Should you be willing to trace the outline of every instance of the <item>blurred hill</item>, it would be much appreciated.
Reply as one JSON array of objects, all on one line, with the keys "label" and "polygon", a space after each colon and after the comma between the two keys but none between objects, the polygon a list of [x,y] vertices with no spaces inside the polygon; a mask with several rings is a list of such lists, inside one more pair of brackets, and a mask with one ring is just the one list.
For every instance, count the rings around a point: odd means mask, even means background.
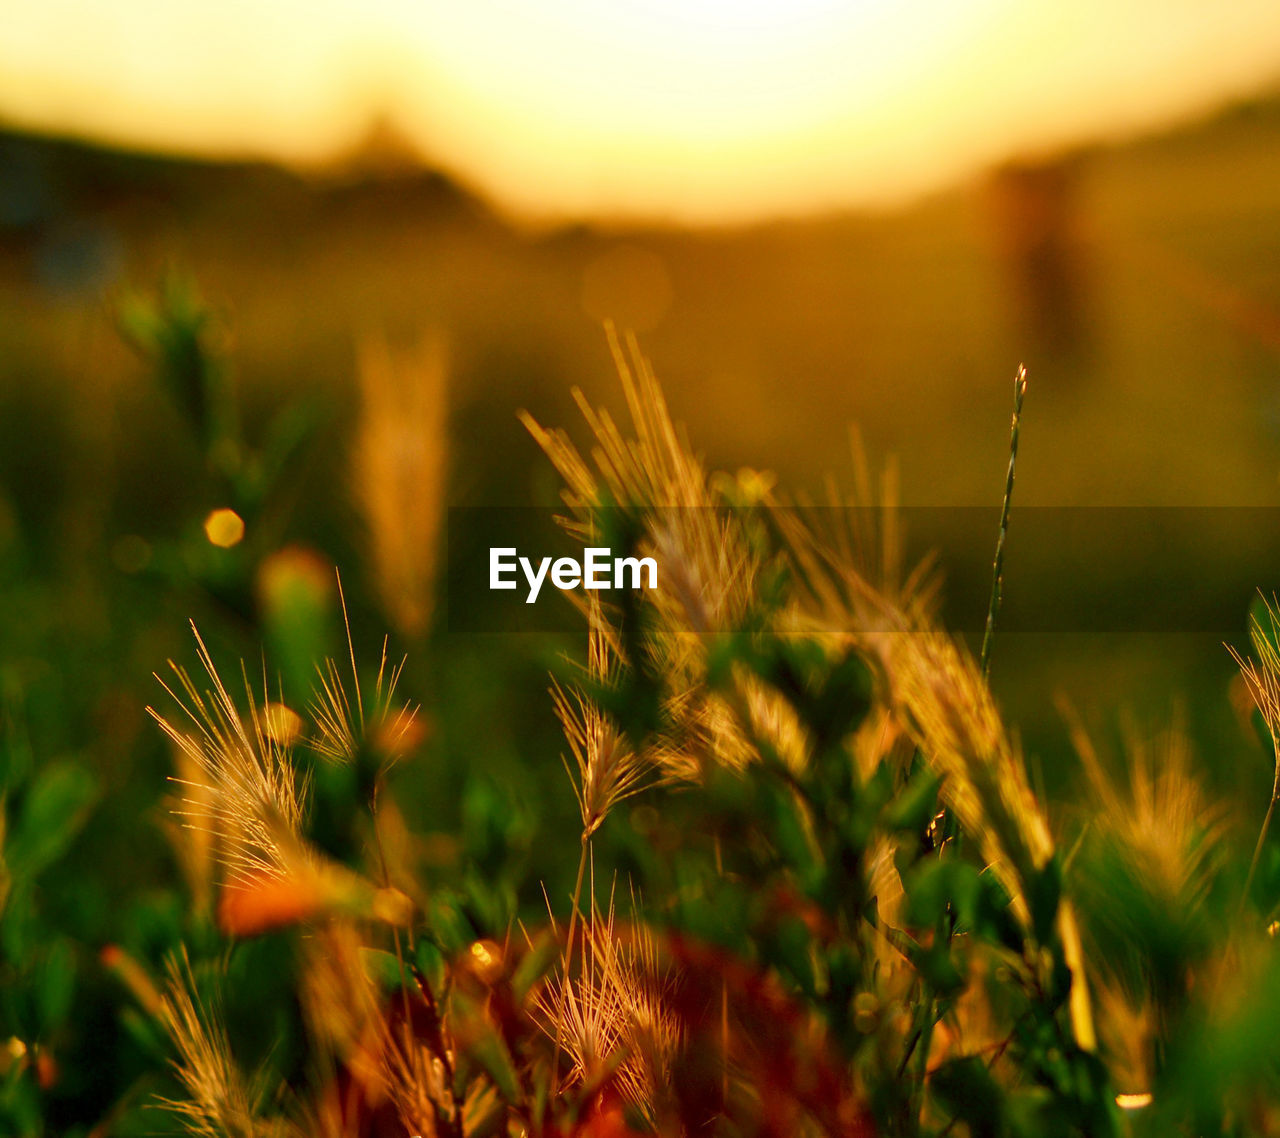
[{"label": "blurred hill", "polygon": [[[875,452],[900,455],[905,500],[931,504],[991,502],[999,489],[1010,375],[1025,360],[1033,381],[1022,489],[1031,501],[1063,503],[1263,504],[1276,500],[1280,401],[1275,381],[1280,339],[1280,98],[1251,104],[1158,138],[1003,167],[980,181],[896,211],[700,233],[661,228],[520,230],[440,174],[419,167],[387,123],[374,124],[365,144],[332,169],[304,174],[257,163],[211,163],[115,152],[82,143],[0,134],[0,398],[10,399],[32,374],[77,392],[129,382],[129,363],[110,346],[104,298],[125,285],[148,286],[170,265],[191,274],[231,318],[244,384],[267,391],[318,385],[340,392],[349,386],[355,337],[378,328],[397,338],[436,324],[451,338],[460,423],[478,400],[500,417],[523,403],[559,406],[570,383],[607,395],[612,381],[598,322],[608,315],[639,332],[680,413],[715,460],[772,466],[806,486],[846,464],[848,423],[860,423]],[[509,476],[476,468],[464,475],[459,494],[500,500]],[[519,448],[512,420],[478,428],[477,450]]]}]

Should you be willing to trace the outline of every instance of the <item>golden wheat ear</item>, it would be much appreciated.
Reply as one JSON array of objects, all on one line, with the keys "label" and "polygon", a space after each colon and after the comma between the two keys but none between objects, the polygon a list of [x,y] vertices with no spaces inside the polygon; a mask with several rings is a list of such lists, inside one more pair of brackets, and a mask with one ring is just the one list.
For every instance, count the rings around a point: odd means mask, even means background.
[{"label": "golden wheat ear", "polygon": [[[553,704],[573,759],[573,769],[565,762],[581,813],[584,841],[594,834],[615,806],[657,780],[655,768],[648,755],[638,753],[586,688],[580,684],[563,685],[553,678],[551,692]],[[592,605],[589,617],[587,683],[593,686],[610,684],[616,679],[617,662],[610,644],[610,631],[604,623],[598,605]]]},{"label": "golden wheat ear", "polygon": [[[412,920],[414,905],[404,893],[387,885],[380,888],[354,872],[328,860],[308,843],[303,832],[306,783],[294,765],[292,748],[301,735],[291,719],[282,728],[283,714],[272,714],[264,693],[259,700],[244,671],[246,711],[242,712],[222,680],[205,643],[196,630],[199,657],[212,687],[203,693],[185,669],[171,663],[178,689],[160,682],[181,711],[176,723],[153,709],[148,709],[194,772],[191,777],[174,779],[184,790],[173,811],[183,826],[209,842],[222,871],[217,916],[224,933],[244,937],[334,915],[349,915],[402,927]],[[404,714],[392,714],[387,697],[398,671],[385,683],[385,661],[376,686],[373,718],[366,720],[363,698],[357,689],[355,721],[363,732],[371,722],[401,740],[407,731]],[[351,710],[343,694],[342,707]]]},{"label": "golden wheat ear", "polygon": [[[893,696],[922,753],[943,778],[942,796],[1008,891],[1020,922],[1030,926],[1029,890],[1056,852],[1046,813],[1030,787],[1020,750],[1006,729],[978,661],[951,638],[938,630],[923,630],[891,639],[887,669],[893,683]],[[1076,1041],[1086,1051],[1097,1047],[1082,938],[1073,908],[1065,899],[1059,909],[1057,927],[1072,978],[1068,1004]]]},{"label": "golden wheat ear", "polygon": [[195,973],[184,947],[180,955],[170,959],[160,1007],[160,1018],[175,1048],[174,1072],[186,1095],[181,1099],[166,1099],[161,1102],[182,1118],[188,1132],[201,1138],[223,1138],[227,1135],[254,1136],[285,1132],[283,1123],[263,1120],[256,1111],[267,1087],[248,1078],[234,1059],[216,995],[202,994],[197,985]]},{"label": "golden wheat ear", "polygon": [[357,374],[360,398],[353,465],[354,497],[363,515],[374,577],[383,606],[403,636],[422,636],[431,618],[437,569],[437,552],[444,510],[448,461],[448,354],[443,334],[434,331],[409,350],[393,350],[383,338],[367,338],[359,345]]},{"label": "golden wheat ear", "polygon": [[216,859],[232,880],[284,874],[288,863],[277,837],[283,833],[300,839],[306,785],[293,764],[292,748],[295,737],[273,730],[264,677],[262,697],[257,697],[243,670],[246,710],[243,714],[225,685],[202,638],[193,623],[199,658],[211,687],[202,692],[185,669],[170,661],[177,688],[156,677],[180,712],[173,720],[151,707],[147,709],[194,772],[188,786],[179,775],[171,780],[187,790],[175,812],[184,826],[207,832],[213,841]]},{"label": "golden wheat ear", "polygon": [[684,1041],[684,1028],[668,1000],[671,976],[667,965],[661,958],[653,931],[637,921],[623,927],[617,919],[613,889],[606,910],[593,902],[584,922],[580,960],[576,971],[548,982],[534,998],[540,1027],[569,1058],[568,1085],[608,1084],[621,1099],[651,1122],[656,1116],[655,1105],[670,1085],[672,1070]]}]

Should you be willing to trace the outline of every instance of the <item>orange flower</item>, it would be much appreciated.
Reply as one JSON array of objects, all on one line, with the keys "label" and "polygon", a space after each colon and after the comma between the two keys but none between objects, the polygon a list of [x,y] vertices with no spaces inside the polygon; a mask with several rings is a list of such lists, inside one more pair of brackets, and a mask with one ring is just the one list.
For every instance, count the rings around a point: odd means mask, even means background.
[{"label": "orange flower", "polygon": [[327,906],[325,893],[317,881],[264,877],[252,883],[224,889],[218,909],[218,923],[222,930],[230,935],[248,937],[291,925],[318,915]]},{"label": "orange flower", "polygon": [[229,936],[250,937],[302,922],[335,915],[345,915],[403,926],[413,918],[413,903],[405,894],[394,888],[379,888],[355,874],[332,865],[299,869],[286,875],[265,874],[224,888],[218,911],[218,924]]}]

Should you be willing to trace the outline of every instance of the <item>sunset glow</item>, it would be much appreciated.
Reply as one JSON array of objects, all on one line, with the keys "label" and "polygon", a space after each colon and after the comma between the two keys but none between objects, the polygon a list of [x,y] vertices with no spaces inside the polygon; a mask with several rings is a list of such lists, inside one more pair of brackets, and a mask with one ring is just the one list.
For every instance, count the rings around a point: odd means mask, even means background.
[{"label": "sunset glow", "polygon": [[107,5],[53,0],[40,5],[9,4],[0,41],[0,120],[187,152],[269,154],[300,162],[319,161],[353,144],[374,114],[389,113],[430,160],[466,179],[513,211],[537,215],[638,214],[721,221],[896,199],[935,186],[1011,152],[1127,133],[1251,91],[1280,76],[1280,8],[1270,0],[1243,0],[1226,7],[1188,0],[1021,4],[1013,0],[643,0],[443,3],[438,0],[230,0],[222,5],[123,0]]}]

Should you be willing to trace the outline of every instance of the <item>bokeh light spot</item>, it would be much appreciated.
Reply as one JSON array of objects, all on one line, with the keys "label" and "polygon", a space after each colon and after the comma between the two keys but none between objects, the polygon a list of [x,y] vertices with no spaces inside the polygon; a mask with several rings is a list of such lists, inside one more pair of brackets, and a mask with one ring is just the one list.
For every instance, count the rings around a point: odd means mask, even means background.
[{"label": "bokeh light spot", "polygon": [[244,538],[245,528],[243,520],[235,511],[227,508],[213,510],[205,519],[204,528],[207,539],[214,545],[220,548],[232,548]]}]

